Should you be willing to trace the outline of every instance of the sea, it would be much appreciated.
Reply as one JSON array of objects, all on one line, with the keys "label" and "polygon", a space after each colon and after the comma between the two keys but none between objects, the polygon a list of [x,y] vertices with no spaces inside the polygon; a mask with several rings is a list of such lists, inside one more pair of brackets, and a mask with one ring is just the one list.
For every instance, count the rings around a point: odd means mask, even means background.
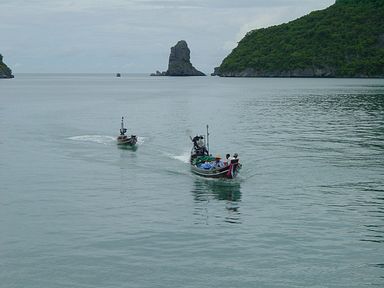
[{"label": "sea", "polygon": [[[118,78],[113,74],[16,74],[14,79],[0,81],[0,288],[116,288],[181,287],[190,288],[213,287],[227,288],[282,287],[384,287],[384,79],[304,79],[192,77],[153,77],[143,74],[123,74]],[[211,180],[192,174],[188,163],[192,144],[190,137],[208,134],[210,152],[213,156],[238,153],[242,168],[236,180]],[[125,149],[116,144],[122,116],[129,134],[138,135],[137,149]]]}]

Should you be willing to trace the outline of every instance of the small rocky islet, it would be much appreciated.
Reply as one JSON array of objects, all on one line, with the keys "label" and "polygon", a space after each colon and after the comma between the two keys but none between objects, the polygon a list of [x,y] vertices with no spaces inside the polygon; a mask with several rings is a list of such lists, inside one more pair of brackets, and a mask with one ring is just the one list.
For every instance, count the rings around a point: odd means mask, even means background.
[{"label": "small rocky islet", "polygon": [[207,76],[203,72],[199,71],[194,67],[190,61],[190,50],[185,40],[180,40],[175,46],[171,47],[171,51],[169,57],[168,70],[163,72],[157,71],[149,75],[153,76]]}]

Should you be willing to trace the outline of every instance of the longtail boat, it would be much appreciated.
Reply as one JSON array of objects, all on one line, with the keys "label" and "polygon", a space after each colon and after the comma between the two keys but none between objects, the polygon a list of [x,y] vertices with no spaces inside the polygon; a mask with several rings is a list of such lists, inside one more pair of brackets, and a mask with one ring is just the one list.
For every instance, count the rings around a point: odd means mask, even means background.
[{"label": "longtail boat", "polygon": [[137,136],[135,135],[128,136],[124,134],[128,131],[127,130],[124,126],[124,117],[122,117],[121,122],[120,134],[117,138],[117,144],[119,145],[123,145],[132,146],[136,145],[137,141]]},{"label": "longtail boat", "polygon": [[[205,177],[212,178],[227,178],[231,179],[237,176],[242,166],[239,162],[238,155],[236,152],[231,159],[229,157],[224,161],[222,161],[220,156],[213,157],[209,152],[209,139],[208,124],[207,129],[206,142],[203,135],[198,135],[194,137],[190,137],[193,144],[191,152],[190,161],[191,171],[195,174]],[[229,154],[226,155],[230,156]]]}]

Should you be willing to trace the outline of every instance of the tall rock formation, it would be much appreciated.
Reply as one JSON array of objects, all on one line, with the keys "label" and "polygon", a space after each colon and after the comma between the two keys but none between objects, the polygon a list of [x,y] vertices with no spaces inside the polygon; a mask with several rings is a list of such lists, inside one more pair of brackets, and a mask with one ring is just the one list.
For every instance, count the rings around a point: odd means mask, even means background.
[{"label": "tall rock formation", "polygon": [[4,63],[3,62],[3,57],[0,53],[0,78],[14,78],[14,77],[10,68]]},{"label": "tall rock formation", "polygon": [[157,72],[150,76],[205,76],[205,74],[201,72],[194,68],[190,61],[190,49],[189,49],[186,41],[180,40],[175,46],[171,48],[171,52],[169,58],[168,70],[165,72],[161,72],[157,71]]}]

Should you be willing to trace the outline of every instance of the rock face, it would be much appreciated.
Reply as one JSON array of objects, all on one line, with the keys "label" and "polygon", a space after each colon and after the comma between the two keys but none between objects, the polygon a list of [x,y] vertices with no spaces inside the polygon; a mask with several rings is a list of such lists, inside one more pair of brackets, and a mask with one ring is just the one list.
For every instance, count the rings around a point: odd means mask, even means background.
[{"label": "rock face", "polygon": [[335,77],[335,72],[331,67],[313,68],[315,67],[300,69],[300,68],[284,71],[271,71],[259,70],[251,68],[247,68],[241,71],[234,71],[220,72],[219,67],[216,67],[214,72],[211,74],[212,76],[231,77],[289,77],[296,78],[294,77],[306,78],[319,77],[330,78]]},{"label": "rock face", "polygon": [[156,71],[158,72],[151,74],[151,76],[205,76],[205,74],[201,72],[194,68],[190,61],[190,50],[185,40],[180,40],[175,46],[171,48],[171,52],[169,58],[168,70],[165,72]]},{"label": "rock face", "polygon": [[151,73],[150,76],[166,76],[166,72],[161,72],[157,70],[156,73]]},{"label": "rock face", "polygon": [[12,74],[11,68],[10,70],[4,62],[3,64],[3,57],[0,53],[0,78],[14,78],[14,77]]}]

